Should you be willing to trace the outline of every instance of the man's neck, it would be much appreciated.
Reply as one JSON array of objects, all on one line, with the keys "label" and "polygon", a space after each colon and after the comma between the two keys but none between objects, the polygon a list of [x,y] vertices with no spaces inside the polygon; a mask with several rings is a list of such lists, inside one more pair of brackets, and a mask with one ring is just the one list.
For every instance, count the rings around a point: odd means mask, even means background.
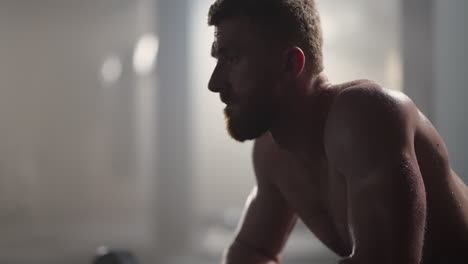
[{"label": "man's neck", "polygon": [[287,98],[281,108],[270,130],[273,138],[279,146],[291,152],[299,155],[316,156],[320,156],[324,153],[323,146],[323,131],[326,118],[334,94],[326,77],[322,73],[315,78],[303,89],[298,89],[299,92]]}]

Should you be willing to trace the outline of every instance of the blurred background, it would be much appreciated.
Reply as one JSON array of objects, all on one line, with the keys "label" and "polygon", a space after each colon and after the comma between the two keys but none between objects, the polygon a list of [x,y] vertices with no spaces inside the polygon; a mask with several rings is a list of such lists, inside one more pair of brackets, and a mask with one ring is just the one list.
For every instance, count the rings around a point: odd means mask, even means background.
[{"label": "blurred background", "polygon": [[[207,26],[207,12],[212,0],[39,0],[1,0],[0,9],[0,263],[17,264],[42,263],[55,264],[64,263],[77,264],[90,263],[96,247],[103,245],[133,250],[144,263],[218,263],[222,252],[232,238],[244,201],[254,184],[250,153],[252,142],[238,144],[227,136],[219,97],[206,89],[215,61],[209,56],[214,29]],[[465,104],[468,94],[466,83],[468,54],[467,16],[468,1],[462,0],[346,0],[316,0],[322,19],[325,41],[325,67],[331,81],[337,83],[359,78],[372,78],[386,87],[406,92],[433,122],[447,143],[453,168],[468,182],[468,141],[465,137],[468,130]],[[337,259],[299,222],[287,246],[284,263],[335,263]]]}]

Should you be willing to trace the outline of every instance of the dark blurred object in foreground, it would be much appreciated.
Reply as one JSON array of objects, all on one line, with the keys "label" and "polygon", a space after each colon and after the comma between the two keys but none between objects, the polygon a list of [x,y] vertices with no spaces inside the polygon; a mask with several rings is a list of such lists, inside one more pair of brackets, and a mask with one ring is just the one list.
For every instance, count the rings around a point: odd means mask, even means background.
[{"label": "dark blurred object in foreground", "polygon": [[101,247],[97,249],[95,258],[93,260],[92,264],[139,264],[139,262],[135,255],[131,252],[127,250],[126,250],[109,249],[105,247]]}]

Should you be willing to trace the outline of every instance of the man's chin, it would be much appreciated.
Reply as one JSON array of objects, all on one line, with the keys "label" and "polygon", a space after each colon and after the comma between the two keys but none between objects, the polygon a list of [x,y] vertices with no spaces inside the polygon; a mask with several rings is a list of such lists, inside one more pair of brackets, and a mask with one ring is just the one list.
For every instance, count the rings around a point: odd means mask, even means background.
[{"label": "man's chin", "polygon": [[227,120],[227,128],[228,132],[233,139],[239,142],[244,142],[248,140],[253,140],[259,137],[265,133],[268,129],[261,129],[258,127],[253,127],[249,129],[245,128],[241,128],[232,124],[230,120]]},{"label": "man's chin", "polygon": [[231,137],[237,141],[242,142],[249,140],[253,140],[259,137],[269,130],[271,125],[271,114],[264,109],[260,108],[245,107],[241,109],[240,105],[235,104],[231,104],[225,108],[224,114],[225,114],[227,129]]},{"label": "man's chin", "polygon": [[237,141],[242,143],[248,140],[249,140],[256,139],[248,136],[247,136],[239,134],[237,134],[231,130],[229,128],[228,130],[229,134],[231,137],[232,138]]}]

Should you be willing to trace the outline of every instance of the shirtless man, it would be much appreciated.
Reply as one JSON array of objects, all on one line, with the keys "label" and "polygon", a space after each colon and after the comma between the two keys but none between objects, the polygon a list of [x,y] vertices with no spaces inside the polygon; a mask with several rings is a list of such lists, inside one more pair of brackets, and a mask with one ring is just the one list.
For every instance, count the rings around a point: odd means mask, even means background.
[{"label": "shirtless man", "polygon": [[215,26],[215,39],[211,53],[218,60],[209,84],[209,90],[220,94],[221,100],[226,104],[225,113],[229,132],[233,138],[239,141],[255,139],[253,156],[257,185],[250,196],[235,239],[226,252],[223,264],[268,264],[279,263],[282,249],[297,219],[301,218],[310,230],[329,248],[343,258],[340,264],[449,264],[468,263],[468,188],[451,168],[445,144],[430,122],[404,94],[384,88],[369,80],[359,80],[337,85],[331,84],[323,74],[320,21],[313,0],[218,0],[210,7],[208,24]]}]

